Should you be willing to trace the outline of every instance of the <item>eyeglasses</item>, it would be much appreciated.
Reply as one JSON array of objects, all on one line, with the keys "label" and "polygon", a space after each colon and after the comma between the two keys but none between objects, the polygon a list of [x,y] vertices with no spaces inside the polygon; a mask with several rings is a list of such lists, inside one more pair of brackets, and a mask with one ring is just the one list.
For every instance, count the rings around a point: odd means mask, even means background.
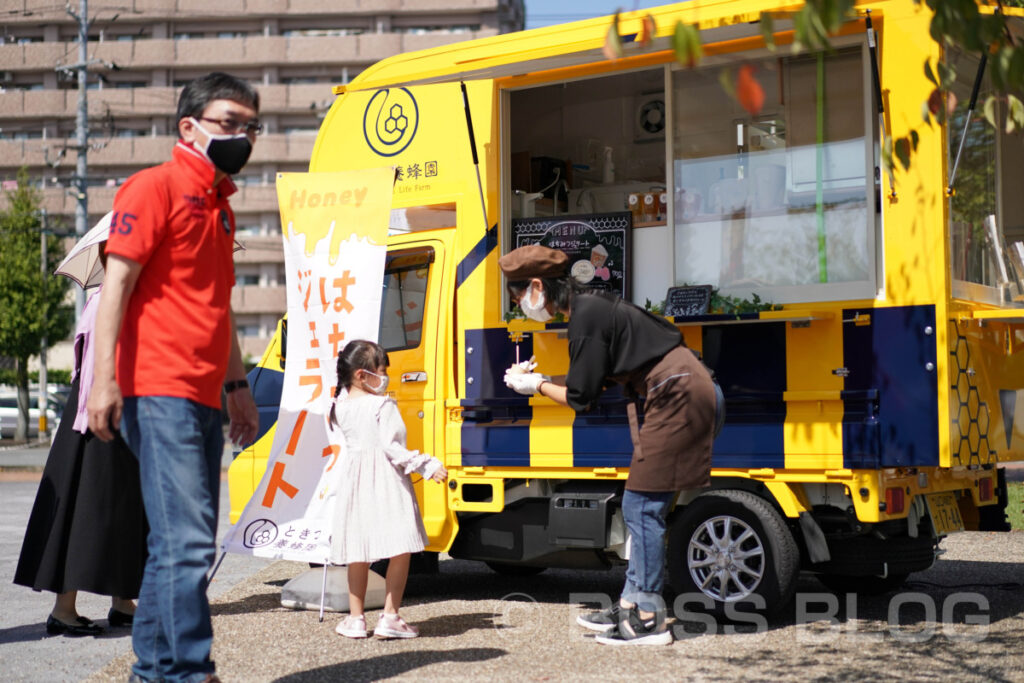
[{"label": "eyeglasses", "polygon": [[247,134],[256,136],[261,134],[264,128],[257,118],[244,123],[230,119],[217,119],[204,117],[200,117],[199,120],[218,124],[221,128],[227,134],[233,135],[243,131]]}]

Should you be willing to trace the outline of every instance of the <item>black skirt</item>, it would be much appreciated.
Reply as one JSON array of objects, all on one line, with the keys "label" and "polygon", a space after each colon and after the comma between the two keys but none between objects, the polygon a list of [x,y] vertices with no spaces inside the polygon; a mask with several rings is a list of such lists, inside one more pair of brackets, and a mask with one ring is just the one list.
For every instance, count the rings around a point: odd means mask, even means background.
[{"label": "black skirt", "polygon": [[76,379],[49,453],[27,528],[14,580],[16,584],[57,593],[77,590],[129,599],[138,597],[147,555],[146,540],[148,529],[142,502],[137,461],[120,435],[108,443],[73,430],[78,401],[78,383]]}]

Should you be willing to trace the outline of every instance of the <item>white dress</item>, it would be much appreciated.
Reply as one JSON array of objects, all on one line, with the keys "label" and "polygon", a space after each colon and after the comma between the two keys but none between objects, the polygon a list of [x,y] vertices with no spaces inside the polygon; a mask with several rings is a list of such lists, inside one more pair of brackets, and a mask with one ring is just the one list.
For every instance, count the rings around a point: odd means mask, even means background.
[{"label": "white dress", "polygon": [[346,449],[335,506],[331,543],[331,562],[338,565],[356,562],[369,562],[424,550],[427,539],[410,476],[414,471],[427,479],[441,467],[439,459],[406,448],[406,430],[396,403],[390,398],[373,395],[350,397],[344,392],[336,401],[336,416],[346,444]]}]

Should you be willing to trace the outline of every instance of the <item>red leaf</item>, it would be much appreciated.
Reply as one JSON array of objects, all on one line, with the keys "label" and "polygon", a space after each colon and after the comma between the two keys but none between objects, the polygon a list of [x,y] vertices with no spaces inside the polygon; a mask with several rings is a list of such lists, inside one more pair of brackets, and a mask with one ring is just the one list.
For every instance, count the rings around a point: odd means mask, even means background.
[{"label": "red leaf", "polygon": [[763,88],[753,75],[754,67],[748,64],[744,64],[739,68],[736,83],[737,98],[742,107],[752,116],[758,115],[763,107],[765,96]]},{"label": "red leaf", "polygon": [[655,21],[652,15],[646,14],[641,21],[641,30],[639,34],[637,42],[642,46],[648,45],[652,40],[656,31],[656,26]]}]

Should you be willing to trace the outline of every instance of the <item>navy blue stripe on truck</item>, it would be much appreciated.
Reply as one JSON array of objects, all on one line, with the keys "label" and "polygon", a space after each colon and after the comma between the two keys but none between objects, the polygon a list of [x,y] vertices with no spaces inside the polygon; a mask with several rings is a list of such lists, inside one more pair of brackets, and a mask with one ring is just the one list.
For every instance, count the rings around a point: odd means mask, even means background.
[{"label": "navy blue stripe on truck", "polygon": [[[532,408],[527,397],[519,395],[503,384],[504,371],[517,360],[517,345],[510,339],[508,329],[498,328],[465,330],[465,398],[461,401],[463,408],[463,421],[461,432],[462,466],[530,466],[529,424],[532,417]],[[527,334],[518,344],[518,359],[525,360],[533,355],[533,337]]]},{"label": "navy blue stripe on truck", "polygon": [[[939,465],[939,441],[936,322],[934,305],[879,308],[843,309],[843,341],[846,390],[864,392],[865,397],[877,396],[876,400],[844,401],[843,442],[845,468],[935,466]],[[869,324],[855,324],[857,317],[862,320],[870,320]]]},{"label": "navy blue stripe on truck", "polygon": [[785,463],[784,427],[786,416],[786,406],[783,397],[786,386],[786,324],[782,322],[732,325],[704,325],[702,332],[703,362],[713,370],[726,398],[726,414],[724,427],[713,445],[712,466],[716,468],[783,468]]},{"label": "navy blue stripe on truck", "polygon": [[284,372],[257,365],[248,373],[247,377],[259,414],[259,428],[257,436],[253,441],[254,443],[264,436],[277,421],[283,387]]},{"label": "navy blue stripe on truck", "polygon": [[484,235],[456,267],[456,287],[461,287],[473,272],[498,245],[498,226],[496,224],[487,229]]}]

